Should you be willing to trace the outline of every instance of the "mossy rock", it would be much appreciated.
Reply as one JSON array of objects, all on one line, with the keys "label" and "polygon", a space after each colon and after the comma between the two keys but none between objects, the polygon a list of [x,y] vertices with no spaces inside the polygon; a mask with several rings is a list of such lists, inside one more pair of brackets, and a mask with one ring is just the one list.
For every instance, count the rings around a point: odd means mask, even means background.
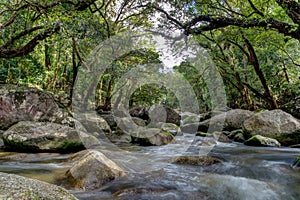
[{"label": "mossy rock", "polygon": [[162,130],[163,131],[165,131],[170,133],[174,136],[178,136],[182,135],[181,128],[175,124],[171,123],[157,122],[159,123],[151,123],[146,127],[151,128],[158,128]]},{"label": "mossy rock", "polygon": [[272,138],[277,140],[284,146],[288,146],[300,143],[300,121],[289,114],[281,110],[277,109],[276,110],[266,111],[261,112],[256,114],[252,117],[244,121],[243,128],[245,137],[248,138],[255,135],[260,135],[266,137]]},{"label": "mossy rock", "polygon": [[250,146],[263,146],[278,147],[282,145],[275,139],[266,137],[260,135],[256,135],[247,140],[244,144]]},{"label": "mossy rock", "polygon": [[231,134],[229,135],[235,135],[240,134],[238,133],[244,134],[244,133],[243,129],[239,129],[231,131]]},{"label": "mossy rock", "polygon": [[271,138],[273,138],[277,140],[284,146],[288,146],[296,144],[300,144],[300,130],[298,130],[290,134],[287,134],[275,135]]},{"label": "mossy rock", "polygon": [[207,166],[215,164],[220,163],[223,161],[219,159],[211,156],[206,155],[202,155],[200,156],[180,156],[176,158],[175,159],[174,163],[179,164],[191,165],[200,166]]},{"label": "mossy rock", "polygon": [[298,156],[295,160],[293,164],[291,165],[295,168],[300,168],[300,156]]},{"label": "mossy rock", "polygon": [[244,134],[245,134],[243,130],[241,129],[236,129],[238,130],[230,131],[232,132],[228,135],[228,139],[229,138],[236,142],[241,142],[241,143],[245,142],[245,138]]},{"label": "mossy rock", "polygon": [[142,129],[135,133],[131,133],[132,141],[132,143],[137,143],[144,146],[159,146],[168,144],[176,140],[173,134],[166,131],[164,131],[158,128],[145,128],[147,129]]},{"label": "mossy rock", "polygon": [[[62,153],[75,152],[85,149],[85,147],[81,139],[77,130],[70,127],[48,122],[32,122],[24,121],[16,124],[6,131],[3,136],[3,141],[7,150],[21,152],[58,152]],[[85,140],[87,138],[82,138]]]},{"label": "mossy rock", "polygon": [[200,116],[194,115],[189,115],[191,116],[186,116],[182,121],[182,123],[183,125],[187,124],[196,123],[200,121]]},{"label": "mossy rock", "polygon": [[199,131],[199,132],[196,133],[196,136],[205,137],[210,137],[214,136],[210,133],[207,133]]}]

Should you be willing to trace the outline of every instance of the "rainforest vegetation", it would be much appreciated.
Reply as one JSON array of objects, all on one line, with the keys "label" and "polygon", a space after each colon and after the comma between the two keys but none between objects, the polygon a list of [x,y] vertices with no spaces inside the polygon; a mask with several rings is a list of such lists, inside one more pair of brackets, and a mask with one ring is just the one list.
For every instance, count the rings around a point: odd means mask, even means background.
[{"label": "rainforest vegetation", "polygon": [[[249,0],[245,1],[229,0],[185,0],[155,1],[123,0],[119,1],[109,0],[105,1],[93,0],[48,0],[44,1],[30,0],[14,0],[10,1],[0,0],[0,82],[6,84],[12,84],[32,86],[51,92],[62,103],[67,106],[71,106],[74,86],[79,71],[84,68],[85,59],[97,45],[113,36],[126,31],[137,31],[158,25],[158,29],[171,31],[180,30],[187,36],[191,38],[208,51],[222,77],[225,87],[228,107],[235,108],[241,108],[250,110],[279,108],[299,96],[300,76],[299,40],[300,36],[300,5],[297,0]],[[152,50],[143,48],[115,60],[100,78],[99,76],[96,98],[97,104],[95,109],[110,110],[114,87],[124,73],[137,66],[146,63],[157,63],[161,62],[159,53]],[[131,105],[148,105],[161,102],[177,109],[178,103],[172,92],[165,88],[154,84],[145,84],[131,96]],[[183,62],[177,66],[173,66],[172,73],[181,73],[194,89],[202,112],[208,111],[210,107],[210,99],[203,77],[189,63]]]}]

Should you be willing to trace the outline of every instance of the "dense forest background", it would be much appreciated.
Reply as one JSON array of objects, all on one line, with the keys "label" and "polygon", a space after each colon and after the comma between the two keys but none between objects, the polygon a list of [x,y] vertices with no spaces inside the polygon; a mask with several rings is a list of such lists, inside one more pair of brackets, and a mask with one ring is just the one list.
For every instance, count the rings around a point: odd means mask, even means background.
[{"label": "dense forest background", "polygon": [[[245,1],[231,0],[185,0],[155,1],[123,0],[119,1],[111,0],[104,1],[94,0],[14,0],[10,1],[0,0],[0,83],[34,86],[50,92],[64,105],[70,107],[72,103],[73,90],[78,73],[84,66],[85,59],[100,42],[127,30],[137,31],[158,25],[157,29],[171,31],[180,30],[193,39],[208,51],[224,81],[227,99],[228,107],[253,110],[279,108],[300,95],[300,51],[299,47],[300,31],[300,5],[298,0],[249,0]],[[96,109],[109,110],[114,88],[124,73],[141,64],[161,62],[159,53],[149,49],[144,48],[123,56],[113,62],[99,79],[96,94]],[[130,105],[142,105],[149,106],[155,103],[162,103],[175,108],[179,106],[174,94],[164,87],[153,84],[144,84],[131,97]],[[180,65],[173,67],[172,73],[179,73],[183,75],[193,88],[196,94],[201,112],[208,111],[211,107],[209,94],[203,75],[197,71],[195,67],[183,61]]]}]

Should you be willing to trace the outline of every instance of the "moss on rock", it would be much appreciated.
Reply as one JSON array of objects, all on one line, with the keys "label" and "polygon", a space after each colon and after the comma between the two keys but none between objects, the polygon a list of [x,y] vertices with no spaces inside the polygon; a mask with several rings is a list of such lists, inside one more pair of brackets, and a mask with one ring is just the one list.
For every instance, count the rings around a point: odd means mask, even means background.
[{"label": "moss on rock", "polygon": [[208,166],[214,164],[220,163],[223,162],[219,159],[211,156],[206,155],[202,155],[200,156],[180,156],[176,158],[175,159],[174,163],[179,164],[193,165],[198,166]]},{"label": "moss on rock", "polygon": [[196,133],[196,136],[205,137],[212,137],[212,134],[211,133],[207,133],[199,131],[199,132]]},{"label": "moss on rock", "polygon": [[245,145],[254,146],[265,146],[278,147],[282,145],[275,139],[270,138],[259,135],[256,135],[254,136],[249,139],[244,143]]}]

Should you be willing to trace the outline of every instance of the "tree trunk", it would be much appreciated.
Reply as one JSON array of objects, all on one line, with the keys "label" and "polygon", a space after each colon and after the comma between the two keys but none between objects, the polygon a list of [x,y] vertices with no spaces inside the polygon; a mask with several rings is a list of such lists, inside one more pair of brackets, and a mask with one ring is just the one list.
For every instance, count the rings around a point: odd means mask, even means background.
[{"label": "tree trunk", "polygon": [[107,91],[107,94],[105,99],[105,103],[103,109],[106,110],[110,110],[111,108],[111,101],[112,95],[111,97],[114,83],[115,79],[114,81],[114,77],[110,77],[112,78],[110,79]]},{"label": "tree trunk", "polygon": [[263,99],[267,101],[272,109],[274,109],[278,108],[277,102],[273,96],[271,91],[267,84],[267,82],[261,69],[260,66],[257,56],[253,47],[249,41],[244,36],[244,41],[249,52],[248,57],[249,62],[253,65],[255,71],[264,89],[264,92]]},{"label": "tree trunk", "polygon": [[[69,98],[70,100],[70,106],[72,103],[72,96],[73,98],[74,88],[75,84],[79,69],[80,63],[81,65],[82,60],[80,56],[77,48],[77,44],[75,38],[72,38],[72,68],[73,74],[71,83],[70,88],[70,94]],[[76,55],[79,60],[79,61],[77,64],[76,59]]]},{"label": "tree trunk", "polygon": [[51,69],[51,61],[49,51],[49,47],[46,43],[45,45],[45,52],[44,50],[45,56],[45,66],[49,72]]}]

